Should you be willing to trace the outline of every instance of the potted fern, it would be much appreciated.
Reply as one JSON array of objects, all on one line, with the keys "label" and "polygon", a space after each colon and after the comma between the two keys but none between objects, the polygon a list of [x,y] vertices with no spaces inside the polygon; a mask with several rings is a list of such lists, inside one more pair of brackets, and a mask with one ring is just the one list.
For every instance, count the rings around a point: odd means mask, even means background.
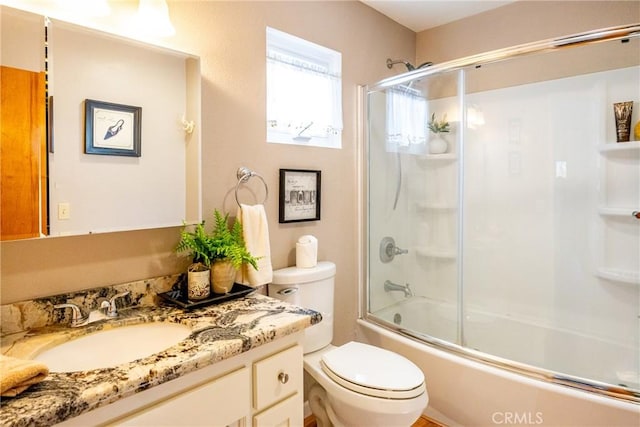
[{"label": "potted fern", "polygon": [[[190,228],[185,227],[180,234],[180,241],[176,247],[176,253],[187,253],[193,257],[193,263],[188,268],[189,278],[187,283],[191,284],[193,275],[195,281],[196,273],[206,270],[207,278],[210,277],[214,292],[218,294],[225,294],[230,291],[233,286],[237,270],[245,264],[250,264],[253,268],[258,269],[257,259],[247,250],[242,233],[242,224],[236,220],[229,228],[229,215],[223,215],[215,208],[213,230],[209,234],[205,229],[204,221]],[[198,296],[205,292],[194,291],[193,295],[188,285],[189,299],[201,299],[210,296]]]},{"label": "potted fern", "polygon": [[216,293],[226,293],[230,291],[233,286],[237,270],[244,264],[248,264],[257,270],[257,258],[253,257],[246,247],[243,236],[242,224],[237,220],[229,227],[229,214],[223,215],[216,209],[214,212],[214,228],[210,237],[209,256],[212,263],[212,272],[211,270],[213,290]]},{"label": "potted fern", "polygon": [[428,129],[435,135],[429,142],[429,152],[432,154],[441,154],[446,153],[448,149],[448,145],[446,140],[440,135],[443,133],[448,133],[450,130],[450,125],[446,118],[446,112],[443,116],[441,120],[437,120],[434,112],[431,117],[431,120],[427,124]]},{"label": "potted fern", "polygon": [[189,300],[199,300],[209,297],[211,291],[210,280],[211,275],[210,268],[211,261],[210,252],[210,239],[204,228],[204,222],[192,226],[192,232],[186,225],[181,232],[181,239],[175,249],[176,253],[187,253],[191,255],[193,260],[192,264],[188,267],[187,296]]}]

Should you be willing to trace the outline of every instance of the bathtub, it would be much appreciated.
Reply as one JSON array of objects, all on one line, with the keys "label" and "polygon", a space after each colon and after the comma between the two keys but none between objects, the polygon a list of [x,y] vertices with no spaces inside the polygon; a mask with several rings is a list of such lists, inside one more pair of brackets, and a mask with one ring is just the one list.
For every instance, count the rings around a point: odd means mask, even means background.
[{"label": "bathtub", "polygon": [[[394,351],[407,357],[419,366],[425,374],[430,400],[425,415],[451,426],[535,425],[550,426],[640,426],[640,405],[520,374],[499,363],[490,364],[482,361],[482,351],[507,359],[518,360],[535,366],[543,363],[564,374],[588,373],[592,378],[637,387],[638,360],[634,356],[634,348],[571,332],[479,312],[465,312],[465,339],[469,348],[478,349],[476,360],[390,329],[394,324],[401,329],[419,330],[451,342],[456,340],[456,312],[454,306],[434,302],[425,298],[414,297],[377,312],[372,316],[358,320],[357,336],[358,340]],[[610,360],[619,360],[620,365],[600,371],[603,366],[588,366],[586,359],[593,355],[605,356],[611,352],[621,356]],[[515,335],[527,337],[528,345],[501,345],[495,336],[507,337]],[[569,363],[561,356],[567,352],[586,354]],[[540,352],[542,342],[555,351]]]}]

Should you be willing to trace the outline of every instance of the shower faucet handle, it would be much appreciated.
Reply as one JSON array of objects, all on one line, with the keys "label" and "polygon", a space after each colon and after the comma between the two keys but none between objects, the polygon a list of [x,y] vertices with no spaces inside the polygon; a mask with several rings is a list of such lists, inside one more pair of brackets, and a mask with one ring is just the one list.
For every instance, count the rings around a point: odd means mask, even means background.
[{"label": "shower faucet handle", "polygon": [[390,251],[395,255],[407,254],[408,252],[408,250],[406,249],[402,249],[396,246],[392,246],[394,247],[387,247],[387,251],[390,252]]},{"label": "shower faucet handle", "polygon": [[396,255],[407,254],[409,250],[405,249],[402,249],[396,246],[395,241],[392,237],[384,237],[380,244],[380,258],[383,263],[387,263],[393,260]]}]

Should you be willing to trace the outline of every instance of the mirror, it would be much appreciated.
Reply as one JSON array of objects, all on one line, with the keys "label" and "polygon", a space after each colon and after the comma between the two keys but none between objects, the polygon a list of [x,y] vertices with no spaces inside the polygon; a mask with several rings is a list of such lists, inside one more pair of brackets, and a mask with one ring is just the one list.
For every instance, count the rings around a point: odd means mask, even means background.
[{"label": "mirror", "polygon": [[[39,100],[25,104],[25,91],[9,87],[9,80],[3,79],[3,111],[7,101],[17,105],[27,115],[38,117],[37,122],[23,129],[2,119],[3,170],[5,165],[5,153],[12,145],[32,152],[30,165],[16,166],[13,177],[2,176],[3,215],[2,240],[44,236],[63,236],[177,226],[184,222],[200,222],[200,61],[198,57],[51,19],[46,28],[47,47],[47,93],[45,98],[38,92],[27,98]],[[9,70],[20,69],[41,77],[44,73],[44,17],[2,6],[2,62],[3,78]],[[139,155],[123,155],[136,132],[140,133]],[[27,200],[29,207],[23,211],[5,211],[3,207]],[[197,123],[191,133],[184,126],[183,119]],[[93,146],[108,149],[86,150],[87,138]],[[28,230],[21,229],[26,216],[29,220]],[[120,131],[109,137],[105,129]],[[133,120],[132,110],[139,112],[139,119]],[[85,113],[85,106],[99,106]],[[21,187],[13,184],[18,181],[27,183]],[[31,84],[39,91],[41,83]],[[14,93],[5,100],[4,93]]]}]

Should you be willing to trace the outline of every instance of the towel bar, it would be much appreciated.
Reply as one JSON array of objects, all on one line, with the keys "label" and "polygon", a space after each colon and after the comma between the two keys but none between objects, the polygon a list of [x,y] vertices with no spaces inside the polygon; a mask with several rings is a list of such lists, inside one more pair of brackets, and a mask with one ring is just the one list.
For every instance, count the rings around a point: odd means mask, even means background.
[{"label": "towel bar", "polygon": [[256,177],[260,179],[264,185],[265,189],[265,197],[262,203],[263,204],[265,203],[268,197],[268,187],[263,177],[250,169],[245,167],[239,167],[236,174],[238,181],[235,190],[235,198],[238,206],[241,206],[240,202],[238,198],[238,191],[241,184],[246,182],[252,177]]}]

